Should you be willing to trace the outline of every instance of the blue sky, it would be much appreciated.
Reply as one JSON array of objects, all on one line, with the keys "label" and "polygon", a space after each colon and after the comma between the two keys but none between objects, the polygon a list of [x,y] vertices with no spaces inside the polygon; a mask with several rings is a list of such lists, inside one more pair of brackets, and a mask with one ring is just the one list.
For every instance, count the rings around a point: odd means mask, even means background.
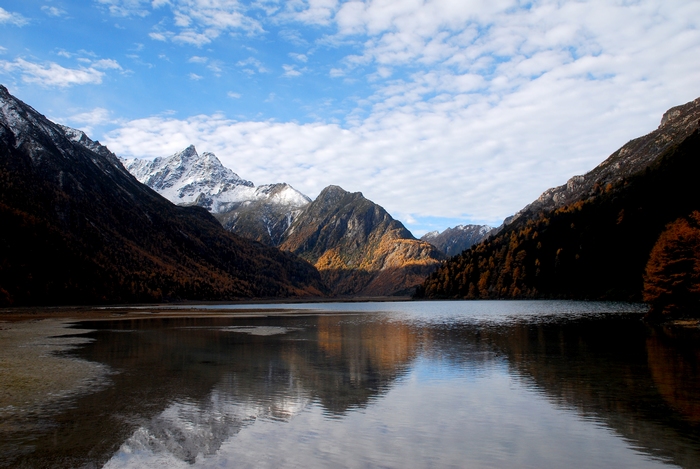
[{"label": "blue sky", "polygon": [[248,1],[226,0],[0,0],[0,80],[10,91],[55,121],[82,129],[122,157],[165,157],[194,143],[200,152],[211,151],[242,177],[257,183],[287,182],[313,198],[329,183],[363,193],[405,223],[416,235],[462,223],[497,224],[550,188],[593,168],[626,141],[655,129],[665,109],[700,97],[700,2],[689,0],[594,0],[572,1],[466,0],[338,1],[332,0]]}]

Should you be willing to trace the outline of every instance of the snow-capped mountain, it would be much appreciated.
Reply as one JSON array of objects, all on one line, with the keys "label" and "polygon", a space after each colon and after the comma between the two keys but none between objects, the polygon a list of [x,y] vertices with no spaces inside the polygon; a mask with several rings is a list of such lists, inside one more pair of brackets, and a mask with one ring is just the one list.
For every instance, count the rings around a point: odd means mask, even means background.
[{"label": "snow-capped mountain", "polygon": [[213,153],[204,152],[200,155],[192,144],[184,150],[169,157],[160,157],[153,160],[135,159],[122,160],[123,165],[141,182],[147,185],[174,203],[182,205],[197,205],[207,209],[230,231],[245,237],[257,240],[266,244],[275,246],[279,244],[282,235],[294,220],[302,208],[309,204],[311,200],[306,196],[285,183],[261,185],[257,187],[251,182],[240,177],[230,169],[225,167]]},{"label": "snow-capped mountain", "polygon": [[494,228],[486,225],[473,225],[459,225],[453,228],[448,228],[442,232],[434,231],[425,234],[420,239],[430,243],[436,247],[447,256],[453,256],[458,254],[485,239]]}]

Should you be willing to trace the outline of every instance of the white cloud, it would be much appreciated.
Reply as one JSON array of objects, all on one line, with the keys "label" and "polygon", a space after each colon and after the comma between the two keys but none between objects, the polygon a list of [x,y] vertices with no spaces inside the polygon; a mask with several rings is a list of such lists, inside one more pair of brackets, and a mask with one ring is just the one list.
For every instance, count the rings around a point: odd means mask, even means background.
[{"label": "white cloud", "polygon": [[288,29],[282,29],[278,34],[280,38],[293,44],[299,46],[303,46],[308,45],[308,41],[306,41],[298,30]]},{"label": "white cloud", "polygon": [[295,60],[296,60],[300,62],[305,63],[308,61],[308,57],[304,54],[296,53],[290,53],[289,56]]},{"label": "white cloud", "polygon": [[203,76],[198,75],[194,73],[190,73],[188,76],[191,80],[195,81],[199,81],[199,80],[203,79]]},{"label": "white cloud", "polygon": [[164,42],[167,41],[167,36],[165,33],[159,32],[151,32],[150,34],[149,32],[149,37],[154,40],[160,41]]},{"label": "white cloud", "polygon": [[8,23],[17,26],[24,26],[29,22],[27,18],[23,17],[21,14],[17,13],[9,12],[1,7],[0,8],[0,24]]},{"label": "white cloud", "polygon": [[217,37],[219,33],[216,31],[208,31],[205,33],[199,33],[192,29],[188,29],[172,36],[173,42],[193,45],[199,47],[211,43],[213,39]]},{"label": "white cloud", "polygon": [[205,63],[208,61],[208,57],[192,56],[188,61],[188,62],[193,63]]},{"label": "white cloud", "polygon": [[106,70],[113,69],[121,70],[122,68],[116,60],[112,59],[100,59],[91,63],[91,66],[96,69]]},{"label": "white cloud", "polygon": [[301,76],[304,71],[306,71],[306,68],[301,69],[297,69],[296,65],[283,64],[282,67],[284,71],[283,76],[288,77],[296,77]]},{"label": "white cloud", "polygon": [[97,107],[92,110],[72,115],[68,119],[69,121],[84,124],[94,125],[98,125],[107,123],[111,121],[110,115],[110,111],[104,108]]},{"label": "white cloud", "polygon": [[[346,116],[344,125],[327,123],[301,124],[268,121],[237,122],[220,115],[190,117],[182,120],[154,117],[126,123],[106,137],[111,149],[126,156],[164,156],[194,143],[203,151],[213,151],[238,174],[260,183],[284,181],[313,196],[327,184],[338,184],[349,190],[360,190],[393,213],[409,217],[441,216],[494,224],[521,208],[549,187],[563,183],[570,177],[590,170],[626,141],[652,130],[666,109],[699,96],[700,2],[650,0],[611,2],[604,0],[523,2],[516,0],[410,0],[399,2],[369,0],[325,3],[297,2],[274,12],[278,21],[296,21],[333,27],[336,37],[323,40],[350,43],[356,51],[329,66],[329,77],[373,79],[371,96],[352,97],[360,104]],[[250,74],[265,69],[254,57],[236,63]],[[298,76],[305,70],[284,63],[284,76]],[[287,36],[301,40],[302,36],[291,29],[284,29]],[[190,28],[202,22],[190,15]],[[299,54],[289,56],[303,63]]]},{"label": "white cloud", "polygon": [[241,98],[241,94],[239,93],[233,92],[229,92],[228,91],[227,96],[233,99],[237,99]]},{"label": "white cloud", "polygon": [[56,17],[60,17],[66,15],[67,13],[66,11],[60,8],[51,6],[49,6],[45,5],[41,7],[41,10],[45,13],[50,16]]},{"label": "white cloud", "polygon": [[221,76],[221,75],[224,70],[224,62],[223,62],[219,60],[213,60],[207,65],[207,69],[208,69],[213,72],[216,76]]},{"label": "white cloud", "polygon": [[8,61],[0,61],[0,70],[10,74],[16,72],[20,73],[23,81],[27,83],[33,83],[49,87],[66,87],[75,85],[94,84],[100,84],[105,73],[93,67],[81,67],[77,69],[67,68],[53,62],[43,65],[33,63],[19,58],[12,62]]},{"label": "white cloud", "polygon": [[111,15],[121,17],[137,16],[144,17],[150,13],[149,8],[151,5],[151,0],[97,0],[99,4],[101,4],[107,7]]},{"label": "white cloud", "polygon": [[345,75],[345,71],[339,68],[331,68],[330,73],[329,71],[329,76],[334,78],[339,77],[341,77]]},{"label": "white cloud", "polygon": [[237,62],[236,65],[239,67],[243,67],[245,72],[246,71],[249,73],[255,73],[255,70],[260,73],[264,73],[268,72],[268,71],[259,60],[253,57],[248,58]]},{"label": "white cloud", "polygon": [[172,13],[171,21],[176,30],[170,31],[162,31],[162,25],[149,35],[152,39],[160,41],[168,41],[201,47],[212,42],[224,33],[237,33],[256,34],[264,32],[261,23],[254,17],[247,14],[250,7],[236,0],[155,0],[151,2],[144,0],[98,0],[102,3],[108,4],[112,14],[121,16],[138,15],[144,16],[150,13],[149,6],[153,9],[169,8]]},{"label": "white cloud", "polygon": [[308,0],[304,1],[294,1],[286,2],[286,10],[279,16],[292,18],[296,21],[308,24],[321,25],[327,25],[331,23],[332,18],[338,7],[338,0]]}]

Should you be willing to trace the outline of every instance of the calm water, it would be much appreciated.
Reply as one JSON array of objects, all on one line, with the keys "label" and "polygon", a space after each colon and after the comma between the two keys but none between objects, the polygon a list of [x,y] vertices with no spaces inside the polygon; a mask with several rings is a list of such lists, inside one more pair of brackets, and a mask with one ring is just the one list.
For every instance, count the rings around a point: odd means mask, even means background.
[{"label": "calm water", "polygon": [[700,467],[700,334],[649,328],[640,321],[642,309],[637,305],[565,302],[415,302],[409,303],[289,305],[308,312],[299,316],[238,319],[159,319],[82,323],[94,341],[70,352],[74,356],[101,363],[113,370],[105,386],[69,400],[30,432],[19,431],[0,443],[0,465],[15,467],[302,467],[609,468]]}]

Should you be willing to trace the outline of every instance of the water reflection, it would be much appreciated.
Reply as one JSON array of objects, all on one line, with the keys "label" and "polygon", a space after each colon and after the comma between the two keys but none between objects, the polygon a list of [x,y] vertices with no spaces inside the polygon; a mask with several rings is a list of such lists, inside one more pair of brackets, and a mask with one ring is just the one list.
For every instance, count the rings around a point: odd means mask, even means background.
[{"label": "water reflection", "polygon": [[698,334],[682,334],[683,331],[656,330],[646,341],[649,368],[656,388],[668,405],[678,412],[686,419],[694,424],[700,424],[700,350],[697,346]]},{"label": "water reflection", "polygon": [[560,467],[575,464],[580,467],[700,467],[700,350],[696,334],[653,330],[641,323],[639,313],[605,312],[599,304],[567,303],[567,314],[537,314],[538,303],[500,303],[502,312],[485,314],[467,302],[462,312],[437,314],[431,322],[428,302],[425,311],[404,310],[371,314],[235,319],[160,319],[86,324],[95,340],[76,351],[82,358],[103,363],[114,370],[111,386],[75,400],[57,416],[43,434],[17,435],[10,444],[21,445],[31,453],[0,461],[7,466],[79,467],[89,465],[116,467],[202,466],[269,467],[291,466],[480,467]]}]

